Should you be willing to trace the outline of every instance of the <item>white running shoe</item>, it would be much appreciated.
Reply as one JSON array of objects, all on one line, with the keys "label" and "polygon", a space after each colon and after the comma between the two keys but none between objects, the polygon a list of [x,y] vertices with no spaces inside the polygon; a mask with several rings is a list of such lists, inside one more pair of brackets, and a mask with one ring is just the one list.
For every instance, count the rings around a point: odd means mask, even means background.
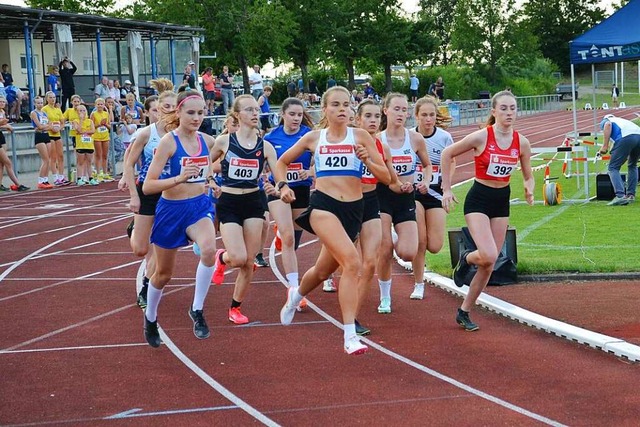
[{"label": "white running shoe", "polygon": [[287,300],[285,304],[282,308],[280,314],[281,325],[290,325],[293,319],[296,312],[296,306],[292,302],[294,294],[298,289],[298,287],[289,287],[287,294]]},{"label": "white running shoe", "polygon": [[398,239],[398,235],[395,231],[395,230],[392,225],[391,231],[392,243],[395,248],[396,243],[397,245]]},{"label": "white running shoe", "polygon": [[330,277],[324,281],[323,287],[323,291],[332,293],[337,291],[337,287],[335,285],[333,281],[333,277]]},{"label": "white running shoe", "polygon": [[383,314],[390,314],[391,312],[391,299],[389,298],[381,298],[380,304],[378,307],[378,313]]},{"label": "white running shoe", "polygon": [[410,296],[410,299],[415,300],[422,300],[424,297],[424,284],[415,284],[414,289]]},{"label": "white running shoe", "polygon": [[346,354],[353,355],[358,355],[366,353],[369,347],[361,343],[357,335],[350,335],[345,341],[344,346],[344,350]]}]

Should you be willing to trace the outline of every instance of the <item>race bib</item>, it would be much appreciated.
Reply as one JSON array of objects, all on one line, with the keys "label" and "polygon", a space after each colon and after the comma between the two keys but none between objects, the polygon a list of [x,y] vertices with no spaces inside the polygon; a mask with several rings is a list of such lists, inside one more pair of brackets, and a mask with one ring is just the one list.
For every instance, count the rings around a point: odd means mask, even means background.
[{"label": "race bib", "polygon": [[[189,177],[186,182],[191,183],[204,182],[206,179],[206,174],[208,170],[209,164],[209,160],[208,156],[200,156],[196,157],[181,157],[181,168],[185,167],[188,163],[198,165],[198,170],[197,174]],[[180,172],[182,174],[182,168]]]},{"label": "race bib", "polygon": [[52,130],[55,132],[59,132],[60,130],[61,125],[60,122],[55,121],[57,122],[52,122]]},{"label": "race bib", "polygon": [[322,145],[319,150],[319,158],[321,166],[323,170],[354,170],[355,152],[354,146],[350,144],[343,144],[339,145]]},{"label": "race bib", "polygon": [[392,156],[392,162],[393,166],[398,176],[405,176],[410,174],[412,170],[414,161],[413,157],[409,155],[404,156],[403,154],[399,156]]},{"label": "race bib", "polygon": [[432,174],[430,182],[430,185],[437,185],[440,183],[441,175],[440,166],[438,165],[432,165]]},{"label": "race bib", "polygon": [[423,168],[422,164],[417,164],[416,167],[414,175],[414,182],[417,184],[421,184],[424,180],[424,175]]},{"label": "race bib", "polygon": [[487,169],[487,175],[498,178],[502,178],[509,177],[513,171],[517,168],[518,158],[504,155],[492,154],[490,157],[490,162]]},{"label": "race bib", "polygon": [[97,129],[98,132],[103,133],[108,131],[108,128],[105,126],[99,126]]},{"label": "race bib", "polygon": [[93,140],[91,135],[89,134],[77,134],[76,137],[76,149],[87,149],[91,150],[94,149]]},{"label": "race bib", "polygon": [[259,159],[243,159],[234,157],[230,159],[229,166],[229,170],[228,174],[230,178],[237,180],[254,180],[258,178],[259,172]]},{"label": "race bib", "polygon": [[43,116],[39,118],[41,126],[42,125],[47,125],[49,122],[47,117],[45,116]]},{"label": "race bib", "polygon": [[286,180],[289,183],[301,181],[303,179],[300,177],[300,173],[303,169],[304,171],[302,163],[292,163],[287,167]]}]

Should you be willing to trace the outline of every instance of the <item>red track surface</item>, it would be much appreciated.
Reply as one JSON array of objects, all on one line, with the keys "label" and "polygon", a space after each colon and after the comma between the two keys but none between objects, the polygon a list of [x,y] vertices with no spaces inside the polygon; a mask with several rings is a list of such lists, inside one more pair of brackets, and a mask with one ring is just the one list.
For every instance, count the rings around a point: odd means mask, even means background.
[{"label": "red track surface", "polygon": [[[640,395],[637,391],[638,366],[589,348],[532,329],[482,310],[473,315],[482,328],[478,333],[464,333],[453,321],[460,299],[429,286],[425,301],[409,301],[413,278],[397,266],[394,271],[393,314],[377,315],[377,290],[372,291],[360,320],[372,329],[372,350],[360,358],[343,355],[341,332],[330,320],[340,319],[336,295],[316,291],[309,300],[320,310],[297,314],[292,327],[281,327],[278,314],[285,298],[284,288],[269,269],[259,269],[242,310],[253,322],[245,327],[233,326],[225,319],[235,274],[231,272],[221,287],[211,287],[205,308],[212,333],[210,340],[196,341],[187,312],[193,293],[192,284],[197,259],[187,250],[179,253],[176,277],[165,291],[159,313],[160,325],[174,345],[152,350],[142,339],[142,313],[134,304],[134,282],[139,263],[131,254],[123,229],[128,221],[125,196],[115,190],[113,185],[94,188],[69,188],[0,196],[0,239],[3,256],[0,278],[0,424],[145,425],[243,425],[260,423],[288,425],[377,425],[386,424],[421,425],[637,425],[640,414]],[[522,285],[488,289],[490,294],[536,312],[640,344],[640,320],[636,311],[640,291],[635,283]],[[518,128],[536,145],[557,146],[572,126],[569,111],[518,118]],[[301,273],[313,263],[319,244],[311,240],[299,252]],[[590,112],[579,112],[580,130],[592,130],[593,120]],[[458,179],[470,177],[471,167],[460,160]],[[452,129],[456,140],[471,130],[467,127]]]}]

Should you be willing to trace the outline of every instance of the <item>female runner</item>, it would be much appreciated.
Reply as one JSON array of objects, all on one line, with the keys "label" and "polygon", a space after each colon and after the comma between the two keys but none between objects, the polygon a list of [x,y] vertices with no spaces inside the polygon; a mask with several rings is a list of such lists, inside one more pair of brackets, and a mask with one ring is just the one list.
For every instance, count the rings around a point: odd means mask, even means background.
[{"label": "female runner", "polygon": [[65,118],[63,113],[60,108],[56,106],[56,96],[54,92],[48,91],[45,96],[47,105],[43,106],[43,111],[47,116],[50,123],[49,135],[51,140],[49,148],[50,169],[51,169],[54,186],[62,186],[69,185],[70,181],[66,178],[64,168],[64,158],[62,141],[61,136],[61,130],[64,126],[65,122]]},{"label": "female runner", "polygon": [[335,86],[325,92],[321,101],[323,116],[320,123],[321,130],[312,131],[301,138],[297,143],[281,156],[275,169],[276,187],[281,193],[282,202],[290,203],[295,200],[295,194],[286,181],[287,168],[306,151],[313,152],[316,172],[316,191],[311,195],[309,207],[296,221],[304,229],[317,235],[323,244],[315,264],[303,276],[300,287],[289,287],[287,300],[280,313],[281,323],[287,325],[292,322],[296,309],[301,300],[340,266],[343,270],[339,292],[339,297],[344,326],[344,351],[349,354],[362,354],[369,348],[360,342],[356,333],[354,322],[358,303],[357,281],[361,265],[361,259],[354,243],[360,234],[364,206],[361,183],[363,165],[373,171],[379,180],[387,183],[390,177],[372,138],[365,130],[349,127],[350,93],[343,87]]},{"label": "female runner", "polygon": [[[289,287],[297,287],[299,283],[299,278],[297,258],[295,251],[299,245],[303,230],[294,221],[308,206],[312,181],[311,164],[311,153],[305,152],[291,163],[287,170],[286,179],[288,184],[295,194],[295,201],[290,204],[281,201],[275,188],[273,179],[264,187],[268,194],[268,203],[270,212],[275,221],[280,241],[280,248],[282,255],[282,262]],[[272,144],[279,158],[304,135],[312,130],[313,124],[311,120],[304,110],[303,103],[297,98],[288,98],[282,103],[280,125],[267,134],[265,139]]]},{"label": "female runner", "polygon": [[445,211],[449,212],[457,200],[451,191],[451,165],[454,158],[472,150],[475,157],[475,182],[466,197],[464,205],[465,220],[477,249],[463,252],[453,274],[455,284],[460,287],[467,283],[465,278],[471,265],[477,266],[477,271],[469,283],[469,290],[457,312],[456,321],[465,331],[474,331],[480,328],[470,320],[469,312],[488,283],[496,260],[505,240],[509,220],[510,178],[519,161],[524,179],[525,198],[528,204],[532,205],[534,201],[534,182],[530,161],[531,149],[528,139],[513,129],[517,113],[516,97],[510,91],[501,91],[494,95],[491,101],[491,111],[486,128],[474,132],[444,150],[441,157],[443,195],[442,204]]},{"label": "female runner", "polygon": [[[140,130],[131,144],[125,157],[125,164],[123,175],[130,193],[129,209],[134,213],[134,225],[131,235],[130,244],[135,256],[146,258],[146,269],[142,282],[142,286],[137,299],[137,303],[143,310],[146,306],[149,279],[155,270],[155,261],[149,241],[154,220],[156,207],[161,194],[145,194],[142,190],[145,179],[155,151],[161,139],[168,131],[167,127],[168,121],[173,119],[173,115],[176,105],[176,94],[169,90],[161,93],[160,97],[150,96],[145,101],[145,110],[150,121],[150,125]],[[135,166],[141,158],[142,166],[136,181],[134,174]]]},{"label": "female runner", "polygon": [[[438,108],[438,100],[430,96],[426,96],[417,101],[414,108],[415,117],[418,124],[414,130],[423,136],[432,165],[432,173],[430,182],[425,181],[422,165],[417,165],[414,179],[416,186],[415,196],[416,202],[416,215],[418,230],[418,251],[412,263],[415,284],[414,289],[410,296],[411,299],[421,300],[424,296],[424,276],[426,251],[436,255],[443,247],[445,235],[446,214],[442,206],[441,167],[441,153],[448,146],[454,143],[450,134],[442,128],[449,124],[452,118],[443,115]],[[450,167],[451,174],[455,169],[455,159]]]},{"label": "female runner", "polygon": [[50,189],[54,186],[49,183],[48,177],[50,166],[49,154],[50,150],[50,137],[48,132],[51,128],[48,117],[42,109],[44,104],[43,98],[37,95],[34,100],[35,108],[30,114],[32,126],[35,130],[34,135],[34,140],[35,146],[39,154],[41,161],[37,187],[40,189]]},{"label": "female runner", "polygon": [[203,315],[203,307],[213,271],[215,252],[215,233],[213,225],[214,208],[205,191],[208,182],[212,179],[208,148],[215,142],[210,136],[198,132],[206,110],[205,101],[198,92],[188,91],[178,95],[176,109],[172,119],[167,120],[167,127],[178,126],[173,131],[162,137],[148,169],[142,189],[145,194],[163,193],[158,202],[150,239],[153,245],[156,269],[149,282],[144,322],[145,339],[153,347],[158,347],[160,343],[157,320],[157,311],[163,289],[172,278],[178,247],[189,245],[189,240],[197,242],[200,248],[201,256],[196,272],[194,301],[188,312],[194,324],[194,334],[199,339],[209,338],[210,332]]},{"label": "female runner", "polygon": [[[379,135],[381,141],[389,146],[393,167],[399,179],[388,186],[381,183],[377,184],[377,190],[380,206],[382,229],[382,240],[378,262],[377,271],[380,290],[380,304],[377,312],[384,314],[391,313],[391,264],[394,247],[398,256],[405,261],[412,261],[418,249],[418,233],[415,214],[414,175],[416,164],[421,163],[425,171],[425,179],[430,180],[431,172],[431,164],[423,138],[416,131],[405,129],[408,110],[408,100],[405,94],[388,93],[383,104],[383,114],[382,131]],[[393,242],[391,229],[392,223],[397,236],[397,242]]]},{"label": "female runner", "polygon": [[258,182],[266,161],[272,171],[275,167],[277,159],[273,146],[259,137],[258,132],[260,109],[255,99],[250,95],[241,95],[233,102],[232,113],[240,125],[237,132],[218,137],[211,153],[213,163],[221,157],[221,183],[217,206],[217,214],[220,224],[220,230],[225,249],[218,250],[215,258],[216,266],[212,281],[218,285],[223,282],[225,266],[236,267],[240,270],[236,279],[232,301],[228,313],[228,320],[236,324],[245,324],[250,321],[239,309],[245,298],[253,275],[255,254],[260,251],[262,231],[265,210]]}]

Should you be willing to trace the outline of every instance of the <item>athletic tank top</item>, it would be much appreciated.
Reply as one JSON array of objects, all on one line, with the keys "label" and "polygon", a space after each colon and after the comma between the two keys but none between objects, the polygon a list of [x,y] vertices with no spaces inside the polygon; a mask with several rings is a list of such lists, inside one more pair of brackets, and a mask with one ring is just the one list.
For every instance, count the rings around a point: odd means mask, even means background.
[{"label": "athletic tank top", "polygon": [[160,176],[160,179],[169,179],[180,175],[183,166],[189,161],[195,163],[199,168],[198,174],[190,177],[186,182],[193,183],[205,182],[209,166],[209,153],[208,148],[201,134],[197,131],[197,137],[199,144],[199,150],[196,154],[192,155],[186,152],[177,134],[173,130],[172,135],[176,144],[176,150],[173,155],[169,158]]},{"label": "athletic tank top", "polygon": [[92,126],[92,122],[90,118],[85,118],[81,123],[81,133],[76,133],[75,137],[76,141],[76,150],[80,149],[91,150],[95,150],[94,144],[93,135],[89,133],[84,133],[90,131]]},{"label": "athletic tank top", "polygon": [[475,177],[481,179],[505,182],[509,182],[512,172],[516,169],[520,154],[520,147],[519,134],[515,131],[513,131],[511,146],[504,150],[499,147],[496,140],[493,126],[487,126],[487,139],[484,151],[479,155],[475,157]]},{"label": "athletic tank top", "polygon": [[157,124],[153,123],[149,125],[150,132],[148,140],[143,150],[141,158],[142,163],[142,167],[139,173],[138,178],[138,182],[142,183],[145,179],[150,165],[156,150],[161,138],[158,133],[156,125]]},{"label": "athletic tank top", "polygon": [[352,176],[361,179],[363,165],[356,155],[355,139],[353,133],[353,128],[348,127],[346,136],[343,141],[335,143],[328,142],[326,138],[327,129],[321,129],[314,157],[316,173],[317,178],[332,176]]},{"label": "athletic tank top", "polygon": [[[277,158],[279,158],[304,135],[311,130],[308,126],[301,125],[299,131],[291,135],[287,134],[284,130],[284,126],[280,125],[267,134],[264,139],[272,144],[276,152]],[[307,151],[288,165],[286,179],[290,187],[303,186],[311,186],[312,182],[312,178],[308,178],[303,181],[299,176],[299,172],[303,170],[309,170],[311,166],[311,153]],[[274,183],[273,175],[270,175],[270,181]]]},{"label": "athletic tank top", "polygon": [[258,180],[263,169],[264,165],[264,144],[263,139],[259,137],[254,148],[248,149],[241,146],[238,140],[236,133],[229,134],[229,145],[221,164],[222,186],[249,189],[259,187]]},{"label": "athletic tank top", "polygon": [[[49,122],[47,114],[43,111],[39,111],[36,109],[37,110],[33,110],[36,114],[37,118],[41,125],[47,125]],[[32,120],[31,121],[32,127],[39,133],[45,133],[48,131],[41,131],[37,129],[37,127],[36,123]]]},{"label": "athletic tank top", "polygon": [[[432,164],[432,174],[429,186],[441,187],[441,170],[440,166],[441,162],[441,154],[445,147],[453,144],[453,140],[451,134],[448,132],[436,127],[432,135],[428,136],[423,136],[429,157]],[[418,160],[416,164],[416,169],[414,181],[416,184],[421,183],[424,179],[424,173],[422,165]],[[416,132],[418,132],[418,128],[416,126]]]},{"label": "athletic tank top", "polygon": [[[397,175],[400,176],[410,176],[414,174],[417,160],[417,156],[411,147],[409,130],[405,129],[405,136],[403,144],[401,148],[397,149],[390,147],[390,150],[392,158],[392,163]],[[383,143],[388,145],[386,130],[380,134],[380,138]]]},{"label": "athletic tank top", "polygon": [[[377,184],[378,180],[371,172],[366,165],[363,165],[363,171],[361,181],[362,184]],[[376,148],[379,153],[383,159],[384,162],[385,160],[383,146],[381,141],[377,137],[375,140]]]},{"label": "athletic tank top", "polygon": [[128,105],[125,105],[125,114],[130,114],[133,120],[140,119],[140,116],[138,108],[134,105],[135,106],[131,109]]},{"label": "athletic tank top", "polygon": [[[96,133],[95,131],[94,138],[95,141],[107,141],[110,139],[109,128],[109,113],[106,111],[98,112],[97,110],[92,113],[92,119],[94,122]],[[106,119],[107,125],[102,126],[100,124],[103,119]]]}]

